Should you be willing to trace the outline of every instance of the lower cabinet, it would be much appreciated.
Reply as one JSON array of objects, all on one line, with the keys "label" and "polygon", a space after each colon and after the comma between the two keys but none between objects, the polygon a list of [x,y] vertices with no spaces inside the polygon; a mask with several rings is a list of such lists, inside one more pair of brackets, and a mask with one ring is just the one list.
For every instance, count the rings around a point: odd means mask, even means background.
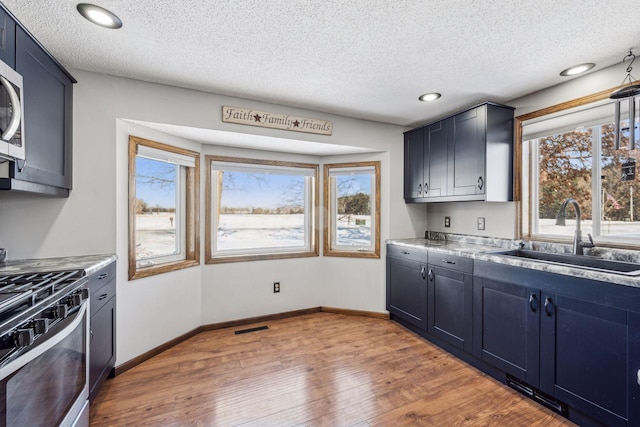
[{"label": "lower cabinet", "polygon": [[427,253],[395,246],[388,246],[387,254],[387,309],[391,315],[401,319],[425,331],[427,330]]},{"label": "lower cabinet", "polygon": [[430,262],[428,268],[428,332],[438,338],[467,352],[472,352],[472,279],[473,259],[459,257],[450,255],[430,254]]},{"label": "lower cabinet", "polygon": [[596,421],[607,426],[640,426],[640,302],[639,289],[491,263],[476,261],[473,302],[474,322],[474,355],[524,383],[524,388],[531,386],[530,392],[533,398],[561,412],[580,424],[597,425]]},{"label": "lower cabinet", "polygon": [[89,278],[90,308],[90,338],[89,361],[89,398],[92,402],[107,377],[113,374],[116,355],[116,296],[115,263],[113,263],[93,274]]}]

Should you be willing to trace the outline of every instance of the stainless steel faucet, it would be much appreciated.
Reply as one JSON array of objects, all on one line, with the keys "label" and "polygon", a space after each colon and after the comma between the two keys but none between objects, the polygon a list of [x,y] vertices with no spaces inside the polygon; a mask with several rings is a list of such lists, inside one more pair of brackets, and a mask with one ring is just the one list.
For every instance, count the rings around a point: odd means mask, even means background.
[{"label": "stainless steel faucet", "polygon": [[576,255],[584,255],[583,249],[586,247],[591,248],[595,247],[591,234],[588,234],[588,236],[590,243],[583,242],[582,239],[580,224],[581,218],[581,211],[578,202],[572,198],[567,198],[562,204],[556,218],[556,225],[565,226],[566,209],[569,204],[573,204],[576,215],[576,228],[573,241],[572,253]]}]

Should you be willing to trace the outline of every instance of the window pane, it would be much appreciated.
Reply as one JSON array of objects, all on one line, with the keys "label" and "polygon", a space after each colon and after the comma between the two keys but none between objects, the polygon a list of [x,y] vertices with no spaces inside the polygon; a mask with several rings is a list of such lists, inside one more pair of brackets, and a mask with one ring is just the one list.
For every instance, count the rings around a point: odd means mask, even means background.
[{"label": "window pane", "polygon": [[252,172],[220,170],[213,171],[217,185],[214,190],[217,195],[216,208],[216,252],[251,250],[265,251],[284,248],[301,250],[309,248],[308,223],[307,201],[311,178],[300,175],[279,173],[275,174]]},{"label": "window pane", "polygon": [[[629,133],[628,120],[621,122],[620,149],[614,150],[614,128],[612,123],[602,127],[602,155],[601,159],[602,177],[602,190],[600,198],[602,216],[601,229],[601,235],[613,236],[640,237],[640,186],[635,178],[628,176],[623,177],[623,165],[630,165],[638,159],[638,150],[629,150]],[[640,145],[638,139],[640,135],[636,129],[636,146]]]},{"label": "window pane", "polygon": [[335,183],[335,199],[336,213],[335,246],[358,247],[370,248],[372,244],[372,192],[371,188],[372,174],[354,174],[334,177]]},{"label": "window pane", "polygon": [[135,223],[136,229],[136,260],[142,260],[178,254],[180,250],[177,235],[178,219],[176,215],[177,186],[179,169],[177,165],[137,156],[136,161],[136,219]]},{"label": "window pane", "polygon": [[567,207],[567,215],[566,226],[555,226],[556,217],[564,200],[568,198],[573,198],[579,203],[581,211],[581,228],[585,234],[592,232],[592,170],[593,164],[592,141],[592,128],[547,136],[539,139],[538,144],[539,171],[538,176],[538,233],[545,234],[573,236],[576,227],[573,207]]}]

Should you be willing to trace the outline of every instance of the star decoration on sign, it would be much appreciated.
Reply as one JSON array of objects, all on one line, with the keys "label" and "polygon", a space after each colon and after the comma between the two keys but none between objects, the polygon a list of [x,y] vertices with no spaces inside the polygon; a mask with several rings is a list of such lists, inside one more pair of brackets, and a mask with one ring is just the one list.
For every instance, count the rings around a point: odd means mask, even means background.
[{"label": "star decoration on sign", "polygon": [[299,127],[300,122],[297,120],[293,122],[293,126],[295,127]]},{"label": "star decoration on sign", "polygon": [[260,123],[261,122],[261,118],[263,118],[259,115],[257,114],[253,116],[253,117],[255,121],[256,122]]}]

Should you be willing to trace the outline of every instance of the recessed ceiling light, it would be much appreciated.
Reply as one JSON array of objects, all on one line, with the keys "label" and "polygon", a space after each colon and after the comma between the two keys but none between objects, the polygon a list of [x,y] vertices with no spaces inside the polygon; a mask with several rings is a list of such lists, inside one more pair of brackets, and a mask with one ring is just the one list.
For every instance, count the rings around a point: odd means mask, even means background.
[{"label": "recessed ceiling light", "polygon": [[440,93],[433,92],[431,93],[427,93],[420,96],[419,99],[420,101],[427,102],[433,101],[438,99],[442,96],[441,95]]},{"label": "recessed ceiling light", "polygon": [[563,76],[572,76],[583,73],[593,68],[596,65],[593,63],[584,63],[566,69],[561,72],[560,75]]},{"label": "recessed ceiling light", "polygon": [[85,3],[79,3],[77,7],[78,12],[89,21],[95,24],[106,28],[115,29],[121,28],[123,24],[119,17],[108,10],[96,5]]}]

